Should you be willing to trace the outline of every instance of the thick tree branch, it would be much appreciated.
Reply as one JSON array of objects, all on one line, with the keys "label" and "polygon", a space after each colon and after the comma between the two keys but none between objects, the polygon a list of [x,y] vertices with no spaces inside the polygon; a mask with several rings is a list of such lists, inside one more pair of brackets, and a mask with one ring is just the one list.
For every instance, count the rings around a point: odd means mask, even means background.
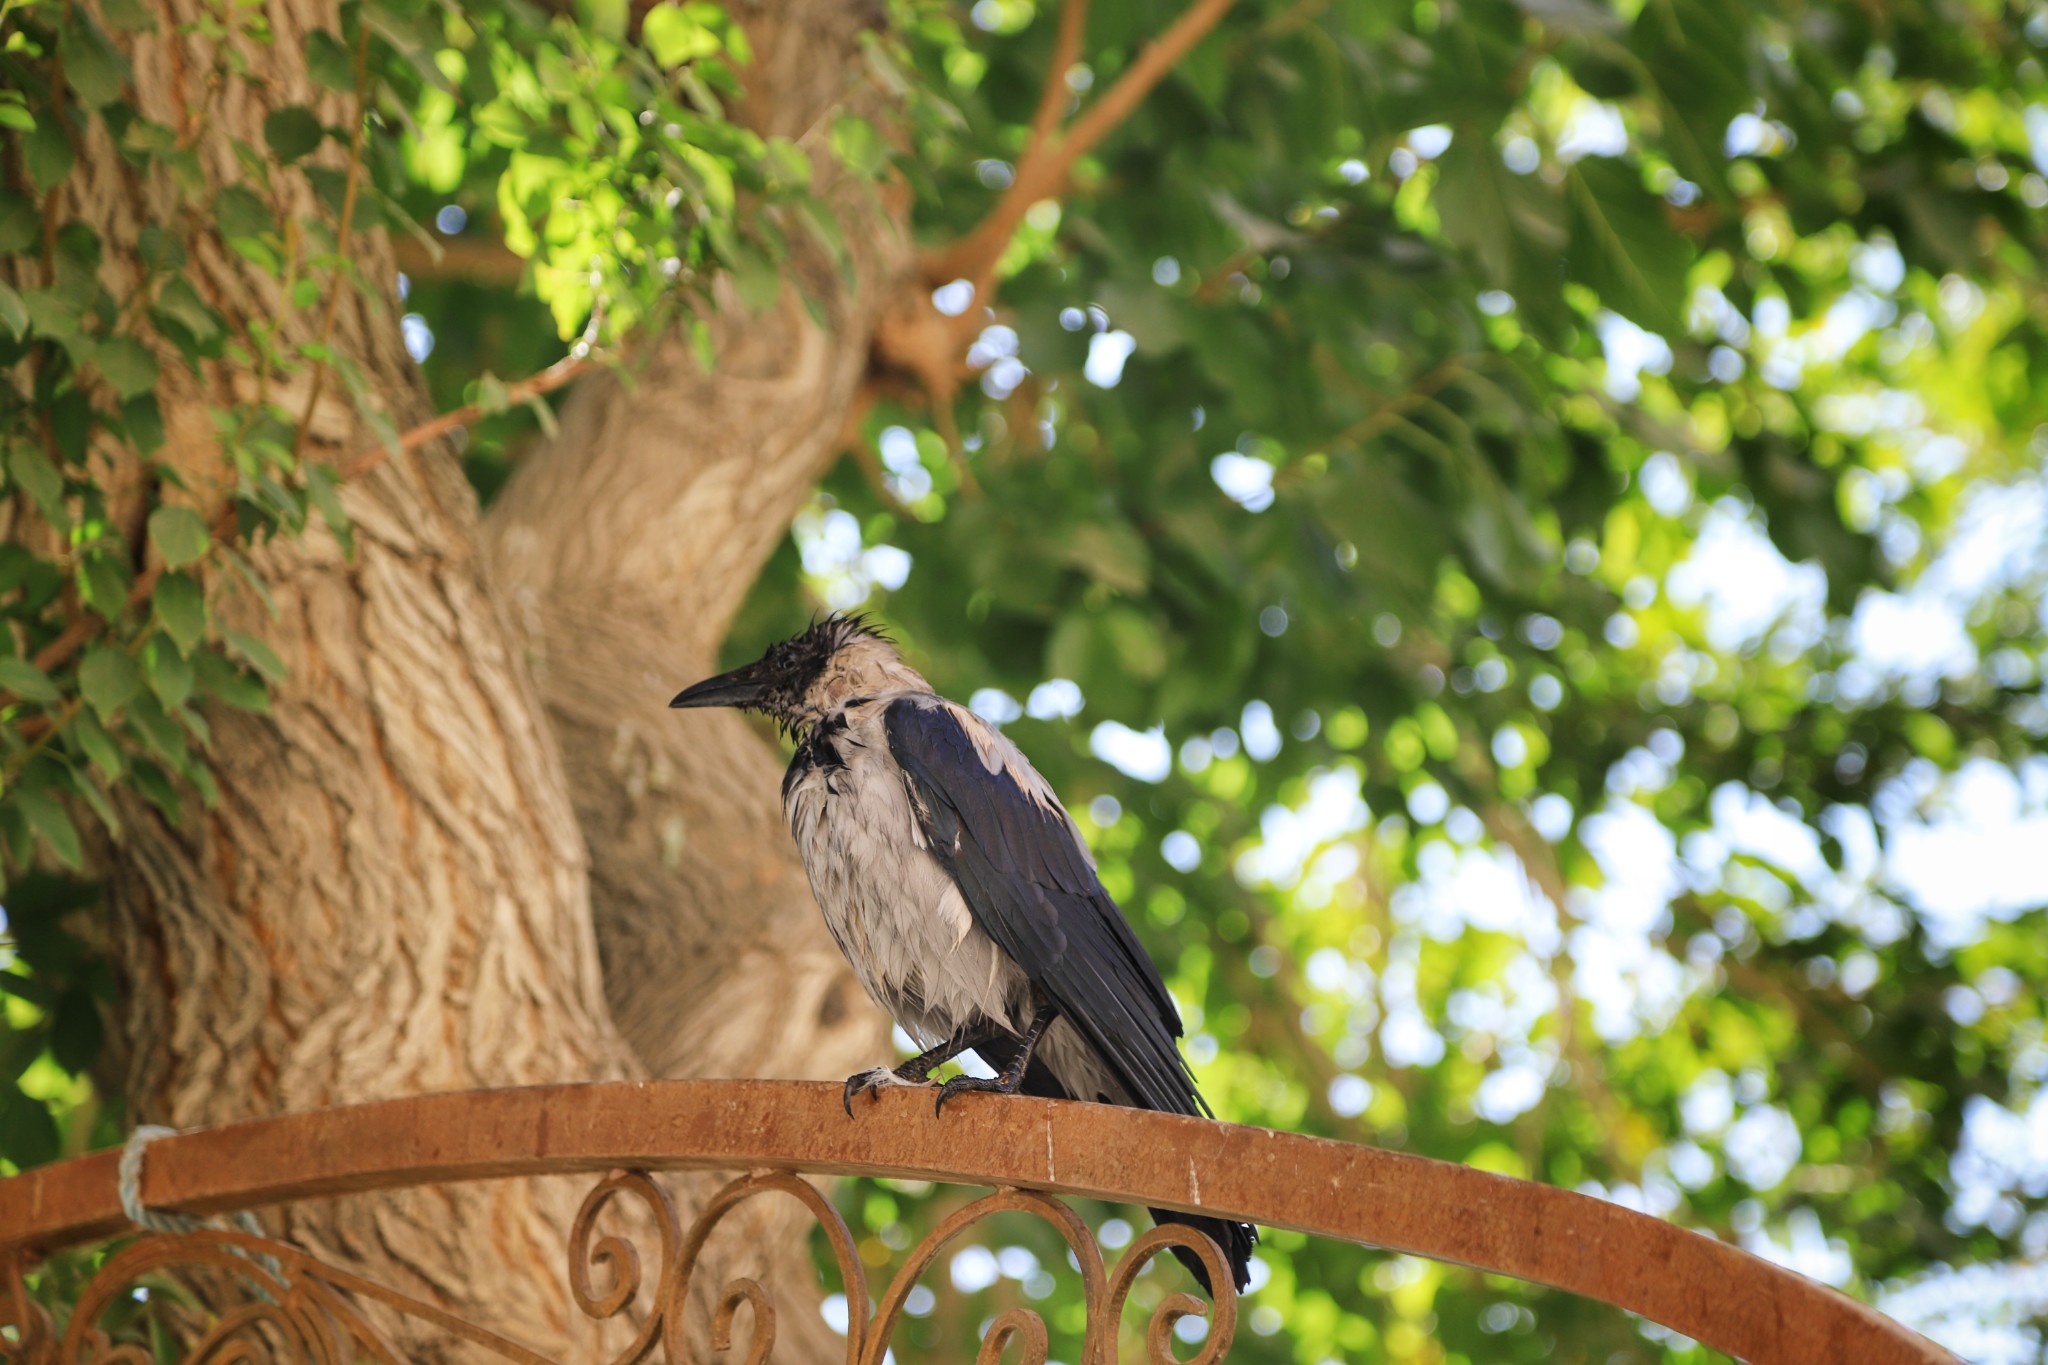
[{"label": "thick tree branch", "polygon": [[929,256],[922,266],[926,279],[936,284],[963,277],[976,285],[977,298],[985,296],[997,262],[1032,204],[1062,193],[1074,165],[1120,124],[1185,54],[1211,30],[1230,7],[1232,0],[1198,0],[1144,50],[1108,91],[1081,113],[1064,136],[1037,138],[1020,161],[1013,181],[984,220],[957,242]]},{"label": "thick tree branch", "polygon": [[979,325],[979,308],[949,316],[939,313],[927,294],[931,286],[963,278],[972,284],[977,305],[993,303],[996,265],[1032,204],[1062,193],[1075,163],[1135,109],[1139,102],[1192,47],[1216,25],[1232,0],[1198,0],[1147,47],[1101,98],[1089,106],[1062,136],[1057,126],[1066,91],[1065,74],[1081,56],[1088,10],[1087,0],[1070,0],[1062,9],[1059,31],[1029,140],[1013,181],[981,223],[951,245],[927,254],[893,306],[885,312],[873,338],[873,369],[912,376],[927,394],[937,423],[951,446],[952,398],[970,372],[963,358],[967,338]]},{"label": "thick tree branch", "polygon": [[523,279],[528,261],[510,250],[499,238],[459,237],[434,242],[439,251],[433,251],[412,236],[393,237],[392,245],[394,256],[400,270],[413,280],[465,279],[487,284],[514,286]]},{"label": "thick tree branch", "polygon": [[1039,105],[1035,114],[1026,149],[1040,147],[1052,133],[1060,121],[1062,111],[1070,94],[1066,80],[1067,74],[1080,58],[1089,10],[1089,0],[1066,0],[1062,7],[1053,55],[1048,65]]}]

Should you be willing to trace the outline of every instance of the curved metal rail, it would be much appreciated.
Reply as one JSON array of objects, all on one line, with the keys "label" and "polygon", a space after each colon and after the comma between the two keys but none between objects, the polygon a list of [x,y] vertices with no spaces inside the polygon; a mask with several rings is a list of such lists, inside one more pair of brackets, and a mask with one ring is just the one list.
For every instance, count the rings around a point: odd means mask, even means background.
[{"label": "curved metal rail", "polygon": [[[1792,1365],[1955,1365],[1950,1354],[1866,1305],[1732,1246],[1595,1198],[1434,1160],[1258,1128],[1087,1104],[1013,1097],[956,1103],[935,1118],[927,1094],[888,1092],[847,1119],[837,1084],[754,1081],[675,1081],[531,1087],[422,1096],[251,1121],[164,1139],[150,1146],[142,1194],[148,1206],[202,1215],[302,1199],[431,1183],[624,1168],[766,1170],[909,1178],[1038,1190],[1219,1215],[1387,1248],[1544,1284],[1620,1306],[1746,1361]],[[78,1158],[0,1181],[0,1247],[33,1254],[123,1231],[113,1152]]]}]

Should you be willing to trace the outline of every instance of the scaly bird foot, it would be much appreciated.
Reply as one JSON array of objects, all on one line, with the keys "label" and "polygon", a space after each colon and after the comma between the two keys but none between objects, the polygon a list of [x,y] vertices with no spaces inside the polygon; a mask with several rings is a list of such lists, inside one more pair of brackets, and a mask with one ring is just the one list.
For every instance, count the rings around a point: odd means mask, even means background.
[{"label": "scaly bird foot", "polygon": [[1021,1074],[1015,1077],[1007,1076],[988,1078],[963,1075],[953,1077],[940,1086],[935,1104],[935,1115],[942,1113],[945,1103],[959,1094],[973,1092],[1005,1094],[1015,1094],[1021,1089]]},{"label": "scaly bird foot", "polygon": [[885,1088],[904,1086],[916,1087],[929,1084],[928,1080],[906,1076],[901,1071],[878,1066],[848,1077],[843,1092],[843,1104],[849,1118],[853,1117],[853,1102],[856,1096],[864,1094],[878,1097],[880,1091]]}]

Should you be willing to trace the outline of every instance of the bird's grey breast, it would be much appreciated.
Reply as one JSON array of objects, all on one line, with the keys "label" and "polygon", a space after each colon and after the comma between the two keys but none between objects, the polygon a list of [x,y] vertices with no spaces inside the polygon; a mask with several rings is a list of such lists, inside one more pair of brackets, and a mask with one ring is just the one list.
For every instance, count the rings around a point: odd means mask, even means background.
[{"label": "bird's grey breast", "polygon": [[828,928],[866,991],[922,1044],[935,1044],[981,1016],[1014,1028],[1014,1016],[1027,1006],[1028,983],[975,922],[952,876],[931,852],[904,774],[892,758],[881,716],[894,695],[857,699],[822,718],[799,747],[783,784],[784,812]]}]

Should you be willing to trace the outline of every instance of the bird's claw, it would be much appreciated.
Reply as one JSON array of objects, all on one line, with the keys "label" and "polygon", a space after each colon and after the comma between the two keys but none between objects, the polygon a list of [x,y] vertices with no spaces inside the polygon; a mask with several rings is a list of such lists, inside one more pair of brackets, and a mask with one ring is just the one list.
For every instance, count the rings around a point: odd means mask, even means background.
[{"label": "bird's claw", "polygon": [[849,1118],[853,1118],[853,1102],[856,1097],[863,1094],[878,1097],[881,1090],[892,1087],[921,1085],[919,1081],[905,1077],[895,1070],[879,1066],[848,1076],[843,1093],[843,1105]]},{"label": "bird's claw", "polygon": [[959,1094],[972,1092],[1012,1094],[1016,1087],[1003,1078],[987,1078],[968,1075],[959,1075],[948,1080],[939,1087],[935,1102],[934,1116],[942,1113],[946,1102]]},{"label": "bird's claw", "polygon": [[883,1078],[893,1079],[885,1068],[876,1067],[863,1072],[855,1073],[847,1078],[843,1093],[843,1106],[848,1117],[853,1118],[853,1102],[856,1096],[862,1094],[875,1094],[887,1081]]}]

